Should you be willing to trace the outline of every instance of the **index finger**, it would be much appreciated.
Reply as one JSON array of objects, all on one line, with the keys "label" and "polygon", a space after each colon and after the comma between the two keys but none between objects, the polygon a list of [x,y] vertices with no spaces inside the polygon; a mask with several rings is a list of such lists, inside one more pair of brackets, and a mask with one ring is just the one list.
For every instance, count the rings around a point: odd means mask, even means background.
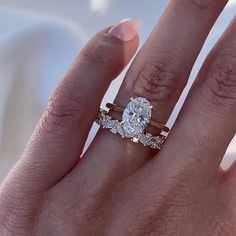
[{"label": "index finger", "polygon": [[[133,56],[138,46],[138,39],[137,32],[139,22],[134,20],[126,20],[116,26],[116,37],[108,32],[110,29],[106,29],[97,34],[84,48],[53,93],[42,117],[23,155],[15,167],[10,174],[11,178],[7,178],[4,187],[8,188],[7,182],[10,181],[10,185],[16,187],[20,190],[32,192],[38,191],[40,192],[50,187],[63,177],[75,164],[79,159],[85,143],[87,136],[98,110],[103,96],[111,82],[121,71]],[[128,35],[122,35],[123,31],[129,29]],[[117,35],[119,27],[121,35]]]}]

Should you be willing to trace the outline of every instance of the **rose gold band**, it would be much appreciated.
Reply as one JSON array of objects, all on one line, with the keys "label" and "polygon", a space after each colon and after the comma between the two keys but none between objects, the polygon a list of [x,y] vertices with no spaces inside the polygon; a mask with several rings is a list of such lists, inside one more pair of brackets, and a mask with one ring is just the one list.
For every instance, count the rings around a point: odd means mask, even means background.
[{"label": "rose gold band", "polygon": [[[169,128],[166,126],[162,124],[160,124],[152,120],[151,120],[149,124],[165,132],[169,132]],[[114,111],[116,111],[120,113],[123,113],[124,109],[115,104],[109,103],[108,104],[107,102],[106,107]]]}]

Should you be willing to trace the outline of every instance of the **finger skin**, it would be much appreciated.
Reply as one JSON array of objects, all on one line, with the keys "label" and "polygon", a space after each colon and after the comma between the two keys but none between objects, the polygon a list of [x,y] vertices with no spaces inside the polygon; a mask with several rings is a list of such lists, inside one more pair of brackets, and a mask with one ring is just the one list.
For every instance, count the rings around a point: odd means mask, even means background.
[{"label": "finger skin", "polygon": [[[4,186],[7,188],[9,180],[11,186],[14,186],[14,192],[20,191],[41,192],[54,184],[64,176],[75,164],[79,159],[89,131],[99,108],[102,99],[107,89],[111,82],[122,70],[133,56],[138,46],[138,38],[137,34],[132,40],[127,41],[123,41],[107,33],[109,29],[105,29],[92,38],[81,52],[63,78],[59,85],[53,93],[42,117],[24,153],[15,167],[11,172],[5,182]],[[8,192],[5,188],[4,192]]]},{"label": "finger skin", "polygon": [[[167,11],[157,25],[154,31],[130,68],[123,85],[116,100],[119,105],[125,106],[130,96],[146,96],[146,93],[134,94],[134,90],[130,85],[136,78],[136,89],[141,85],[141,81],[146,79],[143,73],[152,74],[160,73],[163,63],[174,75],[171,79],[179,86],[177,90],[186,83],[191,68],[204,42],[207,35],[213,24],[226,2],[213,1],[209,1],[209,8],[202,9],[186,0],[176,1],[172,1]],[[78,210],[83,214],[83,209],[87,209],[91,203],[86,196],[100,195],[106,192],[118,183],[123,181],[139,169],[151,157],[155,155],[150,149],[121,138],[119,135],[115,135],[106,130],[101,129],[98,133],[94,141],[85,154],[83,159],[79,163],[53,190],[52,195],[56,197],[60,203],[64,204],[69,194],[73,200],[69,203],[73,206],[77,206],[74,210]],[[173,86],[173,93],[171,103],[168,95],[165,99],[158,100],[161,91],[164,87],[158,85],[149,98],[154,99],[156,105],[160,106],[157,110],[157,114],[162,116],[162,112],[169,110],[163,117],[170,112],[170,103],[174,104],[178,98],[177,94],[181,91],[174,91],[175,86]],[[158,63],[162,62],[159,67],[154,67],[154,71],[150,71],[142,72],[144,67],[147,68],[149,64],[144,64],[150,57]],[[170,78],[165,74],[169,75],[171,73],[161,73],[163,81]],[[82,210],[80,204],[77,203],[78,195],[81,202],[86,202]],[[178,71],[182,70],[183,67],[185,69],[180,78]],[[210,3],[215,6],[212,10]],[[178,59],[173,56],[167,57],[174,54]],[[155,170],[156,174],[160,170]],[[203,6],[206,3],[202,1]],[[179,56],[178,51],[182,53]],[[179,63],[175,64],[176,60]],[[83,190],[86,189],[86,194]],[[167,59],[167,61],[162,60]]]},{"label": "finger skin", "polygon": [[[230,202],[235,203],[236,201],[236,161],[234,161],[230,167],[226,171],[225,169],[219,177],[218,180],[222,189],[222,192],[224,192],[224,196],[222,196]],[[232,209],[234,210],[234,217],[236,223],[236,212],[235,207],[234,209],[232,205]]]},{"label": "finger skin", "polygon": [[[135,59],[129,71],[120,90],[115,102],[122,107],[125,107],[131,97],[143,96],[149,99],[154,107],[153,112],[153,119],[162,123],[165,123],[178,99],[181,92],[188,79],[189,74],[207,36],[216,19],[224,7],[227,1],[216,1],[212,0],[204,1],[177,0],[171,1],[166,11],[161,19],[158,23],[147,41]],[[132,173],[150,158],[154,156],[156,152],[139,144],[135,144],[126,139],[122,139],[119,135],[110,134],[107,130],[101,130],[95,139],[94,143],[88,151],[86,155],[86,169],[94,170],[96,165],[97,172],[89,173],[98,177],[101,169],[109,173],[107,176],[116,176],[117,179],[122,178]],[[120,119],[120,116],[116,113],[114,116]],[[98,162],[97,158],[98,154],[101,156]]]},{"label": "finger skin", "polygon": [[213,177],[217,175],[220,164],[228,146],[235,134],[236,130],[236,125],[235,121],[236,113],[236,51],[235,45],[236,35],[236,19],[234,19],[206,60],[193,86],[170,136],[163,151],[160,156],[164,165],[172,165],[169,155],[175,153],[175,161],[179,163],[179,168],[184,163],[192,169],[199,169],[198,174],[205,178]]}]

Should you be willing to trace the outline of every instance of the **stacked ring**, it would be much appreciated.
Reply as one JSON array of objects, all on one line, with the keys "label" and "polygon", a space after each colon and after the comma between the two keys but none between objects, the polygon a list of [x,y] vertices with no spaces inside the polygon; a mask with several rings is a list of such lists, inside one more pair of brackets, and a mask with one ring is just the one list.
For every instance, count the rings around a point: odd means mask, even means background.
[{"label": "stacked ring", "polygon": [[155,136],[150,133],[145,132],[145,129],[149,123],[163,131],[168,132],[169,128],[161,124],[151,121],[151,113],[152,107],[147,99],[141,97],[133,99],[128,103],[125,109],[123,109],[113,104],[109,103],[107,105],[108,108],[115,110],[119,112],[123,112],[122,121],[117,120],[108,115],[108,112],[100,108],[96,122],[105,129],[109,129],[112,133],[121,135],[123,138],[127,138],[136,143],[140,143],[144,145],[144,146],[148,146],[154,149],[158,149],[160,150],[163,146],[166,139],[166,135],[161,135]]},{"label": "stacked ring", "polygon": [[[151,119],[149,124],[152,125],[152,126],[157,128],[160,129],[160,130],[168,133],[169,132],[169,128],[166,126],[162,124],[156,122],[152,120]],[[108,108],[115,111],[122,113],[124,112],[124,109],[115,104],[111,103],[107,103],[106,106]]]}]

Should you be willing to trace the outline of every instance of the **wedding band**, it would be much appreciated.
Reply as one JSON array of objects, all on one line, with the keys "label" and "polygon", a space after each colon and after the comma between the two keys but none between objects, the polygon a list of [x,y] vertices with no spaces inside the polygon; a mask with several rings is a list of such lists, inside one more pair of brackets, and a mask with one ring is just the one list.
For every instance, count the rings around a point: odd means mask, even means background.
[{"label": "wedding band", "polygon": [[[162,124],[156,122],[152,120],[150,120],[149,124],[152,125],[152,126],[157,128],[160,129],[160,130],[168,133],[169,132],[169,128],[166,126]],[[106,106],[108,108],[114,111],[116,111],[120,113],[123,113],[124,109],[115,104],[111,103],[107,103]]]},{"label": "wedding band", "polygon": [[160,150],[163,146],[166,138],[164,135],[154,136],[152,134],[148,133],[141,133],[138,135],[133,135],[125,131],[123,128],[122,122],[119,121],[114,119],[108,115],[107,116],[107,111],[100,109],[96,123],[105,129],[109,129],[111,133],[121,135],[122,138],[127,138],[131,140],[132,142],[136,143],[140,143],[144,145],[144,146],[148,146],[154,149],[156,149]]},{"label": "wedding band", "polygon": [[127,138],[136,143],[140,143],[144,145],[144,146],[148,146],[154,149],[158,149],[160,150],[163,146],[166,139],[166,136],[163,135],[155,136],[150,133],[145,133],[145,129],[151,120],[152,107],[149,101],[143,97],[139,97],[134,99],[133,98],[129,99],[131,100],[127,105],[124,110],[122,109],[123,114],[122,117],[122,121],[117,120],[108,115],[108,112],[100,108],[96,122],[105,129],[109,129],[112,133],[121,135],[123,138]]}]

